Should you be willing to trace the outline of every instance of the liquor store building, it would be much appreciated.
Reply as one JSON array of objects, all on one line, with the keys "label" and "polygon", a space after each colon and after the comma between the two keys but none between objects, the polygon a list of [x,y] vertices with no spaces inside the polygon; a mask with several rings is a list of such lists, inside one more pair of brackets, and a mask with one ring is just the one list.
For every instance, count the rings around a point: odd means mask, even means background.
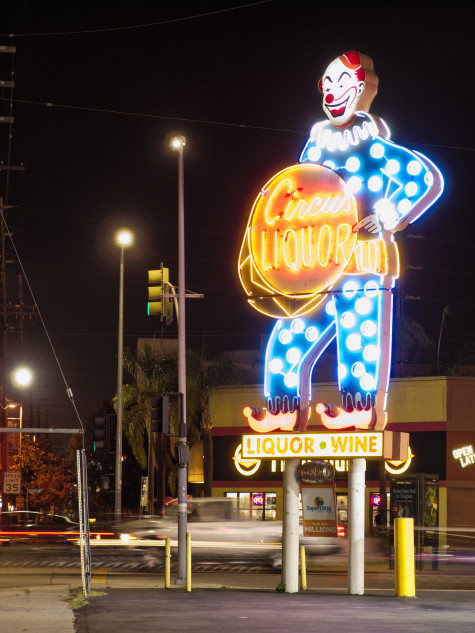
[{"label": "liquor store building", "polygon": [[[392,489],[401,491],[407,482],[408,490],[416,479],[438,483],[436,498],[431,501],[440,527],[462,527],[475,525],[475,417],[472,400],[475,389],[475,378],[457,377],[416,377],[391,380],[388,401],[388,430],[408,432],[410,437],[410,451],[406,462],[384,462],[387,495]],[[262,406],[264,399],[262,385],[214,388],[210,396],[210,411],[213,441],[213,496],[237,497],[243,518],[273,520],[282,518],[282,475],[286,460],[244,460],[241,456],[241,435],[252,433],[242,412],[245,406]],[[380,498],[380,469],[384,468],[381,461],[366,460],[366,525],[368,534],[373,531]],[[346,524],[348,504],[348,460],[335,460],[338,521]],[[323,402],[336,403],[340,401],[336,383],[319,383],[312,386],[312,403]],[[308,428],[309,432],[326,431],[313,409]],[[398,510],[398,516],[404,516],[403,503]],[[388,512],[391,511],[388,495]]]}]

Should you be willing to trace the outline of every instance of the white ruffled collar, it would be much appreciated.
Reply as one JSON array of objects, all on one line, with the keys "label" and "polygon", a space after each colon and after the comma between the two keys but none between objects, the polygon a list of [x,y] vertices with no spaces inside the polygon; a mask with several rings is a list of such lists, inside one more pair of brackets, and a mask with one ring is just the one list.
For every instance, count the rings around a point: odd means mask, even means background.
[{"label": "white ruffled collar", "polygon": [[355,146],[359,145],[361,141],[365,141],[369,138],[373,139],[377,137],[388,139],[390,138],[390,131],[384,121],[378,117],[364,112],[357,112],[355,121],[352,125],[344,129],[339,129],[335,127],[328,121],[322,121],[317,123],[312,127],[310,135],[311,140],[315,142],[316,147],[330,151],[338,150],[343,151],[347,149],[350,145]]}]

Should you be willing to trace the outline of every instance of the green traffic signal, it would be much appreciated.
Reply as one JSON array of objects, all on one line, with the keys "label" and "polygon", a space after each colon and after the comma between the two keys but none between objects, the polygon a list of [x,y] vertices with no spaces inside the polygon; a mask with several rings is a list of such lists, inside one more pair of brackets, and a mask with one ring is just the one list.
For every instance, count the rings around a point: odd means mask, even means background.
[{"label": "green traffic signal", "polygon": [[100,418],[95,418],[94,423],[94,433],[93,448],[95,452],[101,450],[105,449],[106,429],[106,420],[105,416]]}]

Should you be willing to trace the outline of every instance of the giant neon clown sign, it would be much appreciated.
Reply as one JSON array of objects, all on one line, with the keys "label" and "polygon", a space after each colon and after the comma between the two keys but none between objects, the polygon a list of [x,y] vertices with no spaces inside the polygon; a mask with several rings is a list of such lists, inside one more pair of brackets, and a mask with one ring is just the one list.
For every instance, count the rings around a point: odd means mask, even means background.
[{"label": "giant neon clown sign", "polygon": [[443,180],[438,169],[426,156],[391,142],[389,128],[380,118],[368,112],[379,82],[369,57],[349,50],[329,64],[317,86],[323,95],[323,109],[328,119],[314,124],[298,163],[279,172],[264,185],[252,208],[239,257],[239,275],[250,304],[257,310],[277,319],[266,348],[265,379],[266,408],[246,407],[244,412],[252,429],[262,433],[278,429],[304,431],[308,422],[312,370],[322,353],[336,337],[337,343],[340,404],[317,403],[316,409],[324,426],[335,430],[349,428],[382,430],[386,423],[386,404],[389,379],[392,317],[392,291],[399,272],[399,257],[393,234],[419,218],[442,194]]}]

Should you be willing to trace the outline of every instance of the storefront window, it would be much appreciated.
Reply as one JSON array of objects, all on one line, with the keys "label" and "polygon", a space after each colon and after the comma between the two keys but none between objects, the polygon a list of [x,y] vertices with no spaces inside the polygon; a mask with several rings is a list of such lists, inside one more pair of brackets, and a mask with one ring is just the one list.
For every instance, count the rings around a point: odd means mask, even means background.
[{"label": "storefront window", "polygon": [[381,494],[379,493],[370,493],[370,528],[371,534],[378,534],[386,530],[386,526],[390,525],[390,494],[387,492],[386,508],[387,510],[386,523],[381,514]]},{"label": "storefront window", "polygon": [[346,526],[348,522],[348,494],[336,494],[337,516],[337,522]]},{"label": "storefront window", "polygon": [[265,493],[265,520],[276,520],[276,493]]},{"label": "storefront window", "polygon": [[265,493],[257,491],[258,492],[226,492],[224,496],[230,498],[237,499],[237,503],[239,520],[276,520],[276,492],[267,492]]}]

